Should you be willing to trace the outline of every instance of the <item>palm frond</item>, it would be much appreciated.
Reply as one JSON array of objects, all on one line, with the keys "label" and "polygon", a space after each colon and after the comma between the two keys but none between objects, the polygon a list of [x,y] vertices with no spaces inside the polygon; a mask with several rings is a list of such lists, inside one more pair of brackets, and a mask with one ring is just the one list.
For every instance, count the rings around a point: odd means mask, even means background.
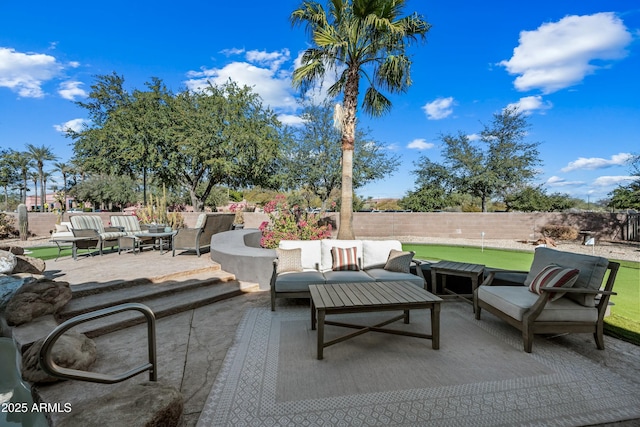
[{"label": "palm frond", "polygon": [[362,105],[364,112],[374,117],[378,117],[383,115],[391,110],[391,104],[390,100],[372,86],[370,86],[366,91],[364,97]]}]

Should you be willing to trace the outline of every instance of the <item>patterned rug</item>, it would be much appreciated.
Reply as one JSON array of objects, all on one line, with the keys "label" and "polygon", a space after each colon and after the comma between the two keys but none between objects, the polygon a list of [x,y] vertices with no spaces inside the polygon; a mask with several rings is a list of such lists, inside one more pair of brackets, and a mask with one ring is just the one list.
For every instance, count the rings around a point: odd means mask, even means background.
[{"label": "patterned rug", "polygon": [[[520,332],[484,312],[482,321],[475,321],[469,304],[443,304],[441,319],[440,350],[432,350],[430,340],[376,333],[368,333],[326,348],[323,360],[316,360],[316,333],[310,329],[310,309],[284,307],[273,313],[267,308],[252,309],[247,312],[237,331],[236,341],[229,351],[199,419],[198,426],[288,425],[321,426],[461,426],[525,425],[530,426],[578,426],[640,418],[640,390],[620,376],[568,349],[542,338],[536,338],[532,354],[523,353]],[[430,332],[428,311],[412,311],[411,326],[399,322],[390,326]],[[350,314],[348,319],[369,324],[390,314]],[[344,334],[345,328],[326,326],[326,340]]]}]

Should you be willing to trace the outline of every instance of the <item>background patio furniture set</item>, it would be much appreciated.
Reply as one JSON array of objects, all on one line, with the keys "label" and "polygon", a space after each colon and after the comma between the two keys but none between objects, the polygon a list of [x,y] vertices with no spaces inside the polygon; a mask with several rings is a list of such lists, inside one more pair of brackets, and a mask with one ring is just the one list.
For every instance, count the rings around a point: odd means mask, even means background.
[{"label": "background patio furniture set", "polygon": [[82,214],[70,216],[70,222],[64,222],[56,226],[56,231],[52,233],[51,241],[57,244],[59,250],[58,255],[64,246],[71,245],[73,258],[77,259],[77,249],[98,250],[101,256],[105,249],[118,247],[118,254],[125,250],[129,250],[135,253],[145,247],[158,247],[162,254],[165,248],[171,248],[174,256],[176,250],[186,250],[193,251],[199,256],[210,247],[211,236],[218,232],[231,230],[235,215],[231,213],[203,213],[198,216],[195,227],[172,230],[170,227],[140,224],[136,216],[128,215],[111,215],[109,226],[104,226],[102,218],[98,215]]}]

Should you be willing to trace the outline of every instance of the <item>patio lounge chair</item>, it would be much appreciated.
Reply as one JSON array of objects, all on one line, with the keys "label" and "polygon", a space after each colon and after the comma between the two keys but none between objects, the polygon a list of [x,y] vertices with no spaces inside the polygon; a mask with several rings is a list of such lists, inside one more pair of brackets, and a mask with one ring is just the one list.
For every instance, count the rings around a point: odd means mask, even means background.
[{"label": "patio lounge chair", "polygon": [[[128,235],[118,227],[104,227],[101,217],[96,215],[82,215],[71,216],[70,220],[73,227],[72,231],[75,237],[96,237],[86,243],[94,245],[90,247],[98,247],[101,256],[105,247],[117,247],[119,237]],[[79,245],[78,248],[83,249],[85,248]]]},{"label": "patio lounge chair", "polygon": [[194,250],[199,257],[202,251],[210,249],[212,235],[225,231],[231,231],[235,217],[234,213],[204,213],[199,215],[195,227],[178,229],[172,240],[172,244],[173,256],[175,256],[176,249],[183,250]]},{"label": "patio lounge chair", "polygon": [[[481,286],[474,291],[474,306],[476,319],[481,320],[481,309],[485,309],[521,331],[525,352],[531,353],[534,334],[581,333],[592,333],[598,349],[604,349],[603,322],[610,296],[615,294],[612,290],[619,266],[617,262],[610,262],[605,258],[559,251],[547,248],[537,248],[531,267],[522,285],[508,286],[493,285],[494,277],[499,272],[491,271]],[[608,270],[608,275],[603,289],[600,289],[605,279]]]},{"label": "patio lounge chair", "polygon": [[137,217],[132,215],[114,215],[110,217],[110,221],[112,226],[121,228],[127,235],[133,235],[146,233],[150,232],[147,230],[143,230],[140,225],[139,221]]}]

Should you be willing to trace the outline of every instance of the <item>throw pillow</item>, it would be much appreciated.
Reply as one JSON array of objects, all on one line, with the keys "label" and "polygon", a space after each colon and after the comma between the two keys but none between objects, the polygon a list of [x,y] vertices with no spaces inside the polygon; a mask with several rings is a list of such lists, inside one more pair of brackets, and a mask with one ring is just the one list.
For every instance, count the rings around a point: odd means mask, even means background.
[{"label": "throw pillow", "polygon": [[389,254],[387,261],[384,267],[384,269],[388,271],[406,273],[410,273],[410,265],[412,261],[413,257],[415,253],[411,251],[400,251],[392,249]]},{"label": "throw pillow", "polygon": [[346,248],[332,247],[331,251],[332,257],[332,271],[357,271],[359,270],[357,258],[357,247]]},{"label": "throw pillow", "polygon": [[292,272],[303,271],[301,257],[301,248],[291,249],[283,249],[277,248],[276,250],[278,261],[276,272],[278,274],[286,272]]},{"label": "throw pillow", "polygon": [[[530,284],[529,289],[532,292],[541,295],[544,291],[540,288],[547,287],[560,287],[569,288],[574,285],[578,278],[579,270],[575,269],[562,267],[557,265],[551,264],[542,269],[536,276]],[[554,301],[562,297],[566,293],[560,292],[550,294],[549,301]]]},{"label": "throw pillow", "polygon": [[66,225],[56,224],[55,225],[55,230],[57,233],[64,232],[68,232],[69,230],[67,226]]}]

